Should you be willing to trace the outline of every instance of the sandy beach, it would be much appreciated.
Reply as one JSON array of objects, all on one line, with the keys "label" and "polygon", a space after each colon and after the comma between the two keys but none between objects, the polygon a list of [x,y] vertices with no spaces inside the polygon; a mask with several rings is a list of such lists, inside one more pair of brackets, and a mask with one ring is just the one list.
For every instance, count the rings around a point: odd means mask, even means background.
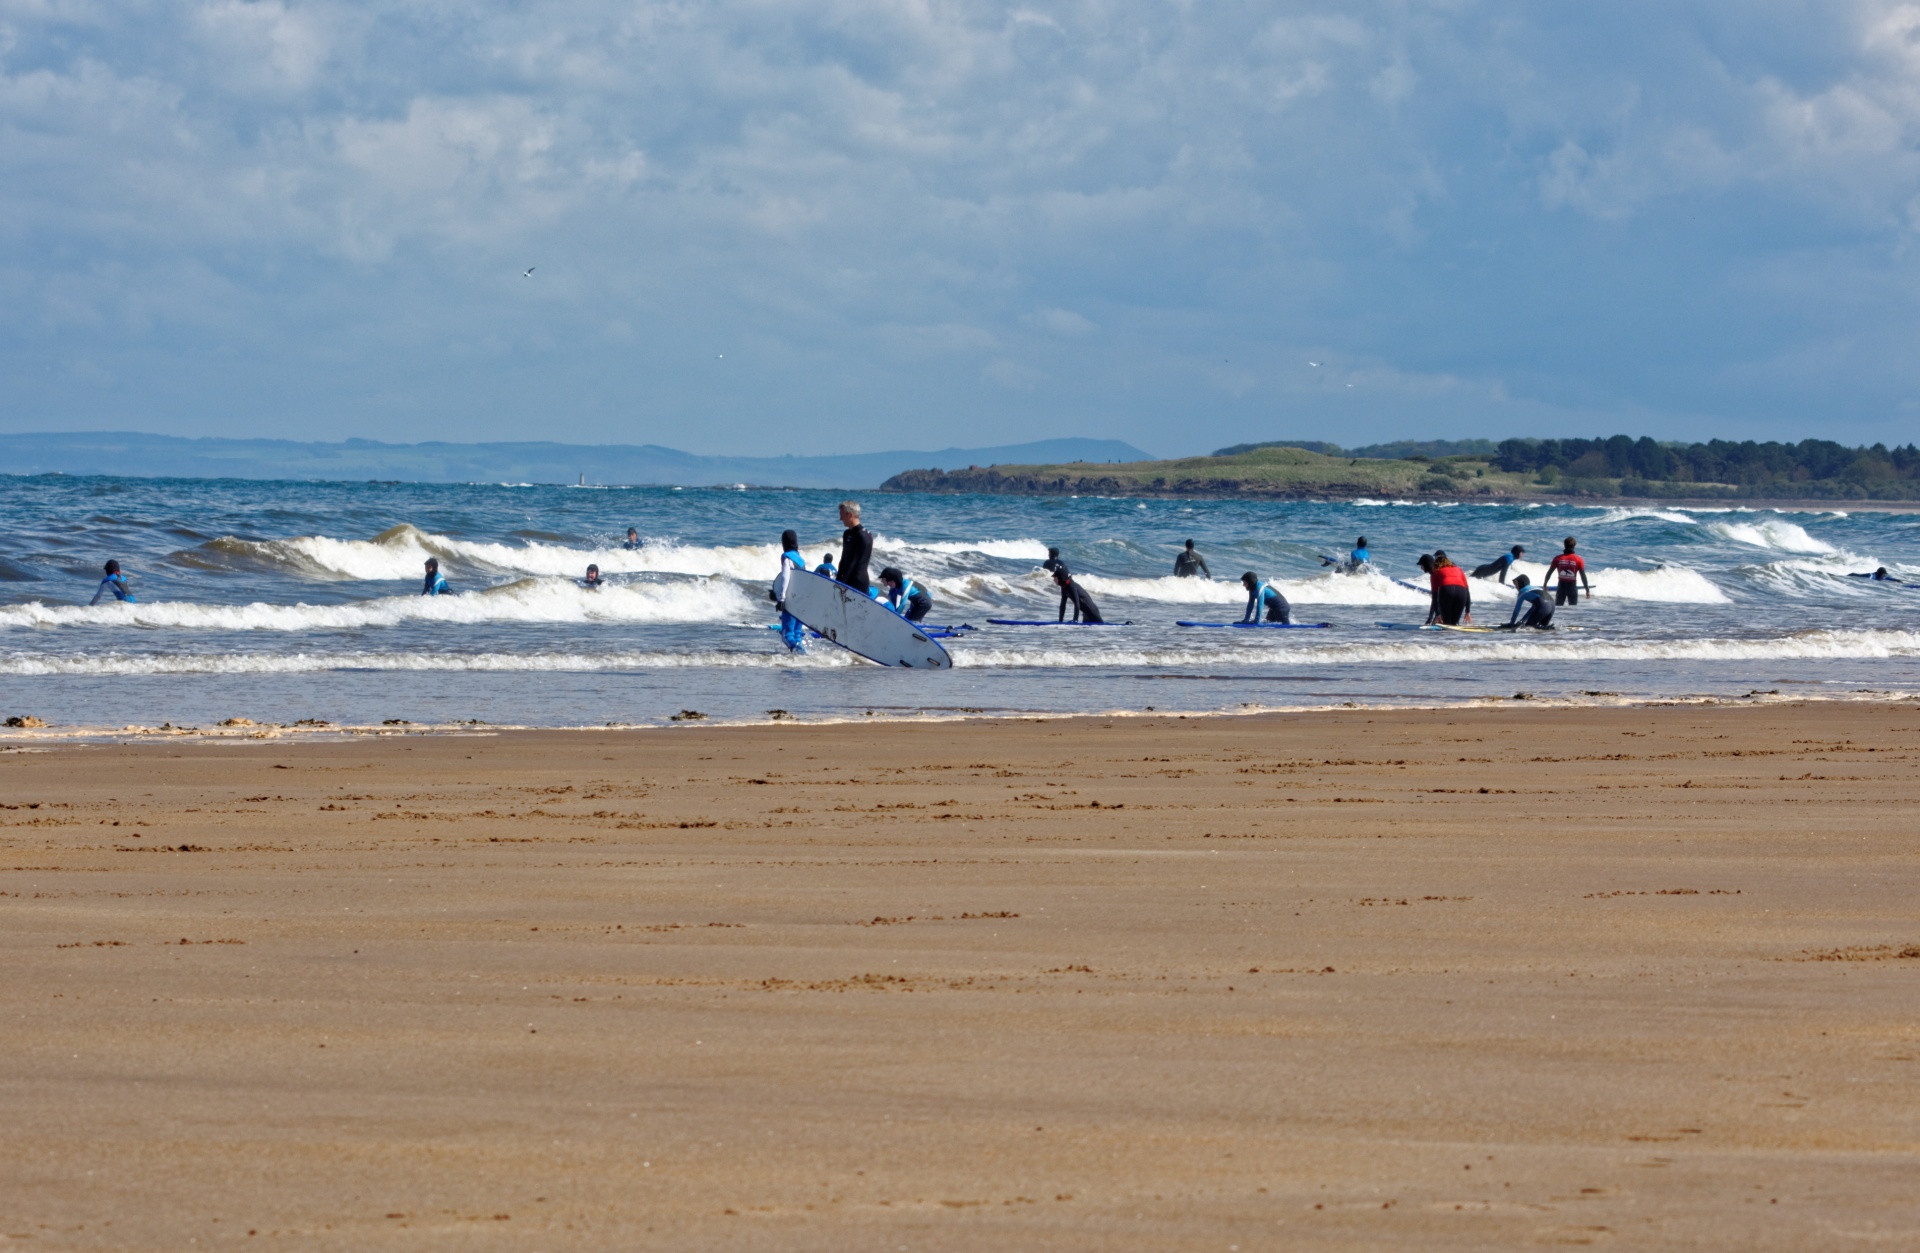
[{"label": "sandy beach", "polygon": [[1920,1246],[1920,920],[1913,893],[1920,708],[1909,702],[1368,711],[1248,718],[1146,718],[50,745],[0,740],[0,1123],[0,1240],[26,1248],[865,1249],[1480,1249],[1562,1244],[1781,1250]]}]

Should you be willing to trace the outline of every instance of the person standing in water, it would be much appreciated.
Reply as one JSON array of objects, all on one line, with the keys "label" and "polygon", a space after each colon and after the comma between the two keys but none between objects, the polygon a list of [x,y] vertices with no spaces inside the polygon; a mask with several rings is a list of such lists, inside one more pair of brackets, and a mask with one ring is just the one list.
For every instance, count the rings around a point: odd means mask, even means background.
[{"label": "person standing in water", "polygon": [[425,563],[425,577],[421,596],[439,596],[452,594],[452,590],[447,580],[439,571],[439,564],[437,558],[429,557]]},{"label": "person standing in water", "polygon": [[861,506],[857,501],[847,500],[839,505],[839,516],[845,528],[837,579],[842,584],[864,593],[871,593],[869,566],[872,554],[872,539],[870,533],[861,525]]},{"label": "person standing in water", "polygon": [[1579,598],[1576,577],[1580,587],[1584,587],[1589,601],[1591,597],[1591,587],[1587,580],[1584,562],[1575,552],[1576,540],[1570,536],[1563,540],[1564,552],[1548,562],[1548,576],[1557,576],[1555,606],[1578,603]]},{"label": "person standing in water", "polygon": [[1065,622],[1067,610],[1070,604],[1074,611],[1073,622],[1089,624],[1103,624],[1104,620],[1094,600],[1072,577],[1070,571],[1063,566],[1053,572],[1053,579],[1060,592],[1059,621]]},{"label": "person standing in water", "polygon": [[101,604],[102,598],[110,594],[119,602],[138,603],[131,590],[117,560],[108,560],[104,566],[104,576],[89,603],[90,606]]},{"label": "person standing in water", "polygon": [[1524,546],[1515,544],[1508,553],[1498,556],[1492,561],[1475,568],[1471,575],[1476,578],[1497,577],[1499,582],[1506,583],[1514,565],[1522,558],[1525,552]]},{"label": "person standing in water", "polygon": [[1547,630],[1553,629],[1552,623],[1555,607],[1547,598],[1543,589],[1531,587],[1529,577],[1523,574],[1515,576],[1513,585],[1519,593],[1505,629],[1533,628]]},{"label": "person standing in water", "polygon": [[1047,552],[1047,559],[1041,564],[1041,569],[1049,573],[1065,568],[1065,563],[1061,557],[1061,550],[1057,547],[1048,547]]},{"label": "person standing in water", "polygon": [[1173,573],[1177,577],[1204,577],[1211,580],[1211,572],[1204,559],[1195,549],[1195,541],[1187,538],[1184,549],[1176,556]]},{"label": "person standing in water", "polygon": [[791,652],[803,654],[807,651],[805,641],[805,625],[784,610],[784,595],[787,581],[794,572],[804,572],[808,569],[799,551],[797,533],[791,529],[783,531],[781,536],[782,552],[780,558],[780,571],[770,595],[780,606],[780,636]]},{"label": "person standing in water", "polygon": [[1243,574],[1241,581],[1249,593],[1249,600],[1241,621],[1245,623],[1255,623],[1261,621],[1263,613],[1267,623],[1291,624],[1290,604],[1279,590],[1271,585],[1261,581],[1255,572],[1249,571]]},{"label": "person standing in water", "polygon": [[1437,619],[1442,625],[1454,626],[1471,622],[1471,593],[1466,571],[1451,561],[1444,551],[1436,550],[1431,559],[1423,559],[1423,568],[1429,569],[1431,594],[1430,612],[1427,620],[1430,625]]},{"label": "person standing in water", "polygon": [[821,560],[815,568],[816,573],[824,575],[829,578],[837,578],[837,570],[832,552],[824,553]]},{"label": "person standing in water", "polygon": [[933,603],[930,593],[905,576],[898,568],[890,566],[880,571],[879,580],[886,593],[886,601],[893,610],[911,622],[918,623],[924,620],[930,611]]}]

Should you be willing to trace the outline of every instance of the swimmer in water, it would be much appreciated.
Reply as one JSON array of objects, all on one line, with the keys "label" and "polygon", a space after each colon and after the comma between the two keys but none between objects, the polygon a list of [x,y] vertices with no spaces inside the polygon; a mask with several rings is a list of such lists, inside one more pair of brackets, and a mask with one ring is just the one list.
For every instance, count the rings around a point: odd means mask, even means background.
[{"label": "swimmer in water", "polygon": [[104,567],[104,575],[89,605],[98,605],[106,595],[111,594],[118,602],[138,603],[131,592],[126,579],[117,560],[108,560]]},{"label": "swimmer in water", "polygon": [[589,590],[600,590],[603,584],[598,564],[590,564],[582,581],[582,585]]},{"label": "swimmer in water", "polygon": [[1270,623],[1291,624],[1290,604],[1279,590],[1271,585],[1261,581],[1255,572],[1247,571],[1240,580],[1249,593],[1249,600],[1241,621],[1245,623],[1260,622],[1264,613],[1264,620]]},{"label": "swimmer in water", "polygon": [[453,594],[447,579],[440,574],[438,559],[429,557],[425,563],[425,576],[421,596],[438,596]]},{"label": "swimmer in water", "polygon": [[623,545],[624,550],[636,550],[642,547],[636,528],[630,527],[627,531],[626,539]]},{"label": "swimmer in water", "polygon": [[918,623],[925,619],[933,604],[930,593],[905,576],[898,568],[890,566],[880,571],[879,580],[886,593],[886,601],[893,610],[911,622]]}]

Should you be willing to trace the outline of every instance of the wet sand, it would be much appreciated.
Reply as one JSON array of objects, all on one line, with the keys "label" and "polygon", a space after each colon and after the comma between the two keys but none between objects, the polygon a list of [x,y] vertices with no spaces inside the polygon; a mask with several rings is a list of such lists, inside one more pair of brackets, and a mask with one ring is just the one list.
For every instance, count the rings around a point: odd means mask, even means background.
[{"label": "wet sand", "polygon": [[1920,1246],[1920,932],[1914,870],[1920,706],[1851,704],[1328,713],[1273,717],[406,736],[339,742],[164,742],[0,753],[0,1240],[28,1248],[713,1249],[1474,1249],[1562,1244],[1786,1250]]}]

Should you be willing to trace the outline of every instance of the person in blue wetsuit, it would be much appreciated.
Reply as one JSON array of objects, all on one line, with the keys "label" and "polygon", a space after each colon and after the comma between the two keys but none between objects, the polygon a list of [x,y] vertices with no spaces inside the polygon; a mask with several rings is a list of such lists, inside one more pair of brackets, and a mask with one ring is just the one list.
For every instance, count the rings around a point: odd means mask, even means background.
[{"label": "person in blue wetsuit", "polygon": [[117,560],[108,560],[104,567],[104,577],[97,588],[89,605],[98,605],[106,595],[111,594],[118,602],[138,603],[130,589]]},{"label": "person in blue wetsuit", "polygon": [[780,634],[790,651],[796,653],[806,653],[805,624],[785,611],[781,595],[790,572],[807,572],[807,565],[798,550],[797,532],[785,529],[781,538],[782,545],[780,578],[776,579],[775,588],[769,595],[782,605],[780,616]]},{"label": "person in blue wetsuit", "polygon": [[823,555],[822,559],[815,568],[815,572],[824,575],[829,578],[837,579],[837,569],[834,559],[834,554],[830,552]]},{"label": "person in blue wetsuit", "polygon": [[1546,630],[1553,630],[1554,604],[1542,589],[1531,586],[1527,575],[1517,575],[1512,582],[1518,593],[1509,622],[1505,624],[1504,629],[1532,628]]},{"label": "person in blue wetsuit", "polygon": [[1490,562],[1477,567],[1471,573],[1474,578],[1497,577],[1499,582],[1506,583],[1513,566],[1524,556],[1525,550],[1524,546],[1515,544],[1508,553],[1500,555]]},{"label": "person in blue wetsuit", "polygon": [[1248,591],[1249,600],[1241,621],[1245,623],[1259,622],[1264,614],[1264,620],[1271,623],[1291,624],[1290,604],[1279,590],[1260,580],[1255,572],[1249,571],[1243,574],[1241,581]]},{"label": "person in blue wetsuit", "polygon": [[886,601],[893,610],[911,622],[918,623],[923,621],[932,608],[933,602],[930,593],[905,576],[898,568],[889,566],[883,569],[879,576],[880,584],[886,589]]},{"label": "person in blue wetsuit", "polygon": [[439,596],[452,594],[452,590],[446,578],[440,574],[437,558],[428,558],[425,563],[425,575],[421,596]]},{"label": "person in blue wetsuit", "polygon": [[630,551],[639,549],[643,546],[638,536],[636,528],[630,527],[627,531],[626,539],[623,545],[623,549]]},{"label": "person in blue wetsuit", "polygon": [[1364,535],[1357,538],[1355,549],[1350,552],[1349,561],[1352,568],[1356,569],[1360,566],[1370,564],[1371,558],[1368,540]]},{"label": "person in blue wetsuit", "polygon": [[1093,598],[1073,578],[1069,570],[1063,566],[1053,572],[1053,580],[1060,591],[1059,621],[1067,621],[1066,614],[1070,604],[1075,612],[1072,621],[1087,624],[1103,624],[1104,620]]}]

